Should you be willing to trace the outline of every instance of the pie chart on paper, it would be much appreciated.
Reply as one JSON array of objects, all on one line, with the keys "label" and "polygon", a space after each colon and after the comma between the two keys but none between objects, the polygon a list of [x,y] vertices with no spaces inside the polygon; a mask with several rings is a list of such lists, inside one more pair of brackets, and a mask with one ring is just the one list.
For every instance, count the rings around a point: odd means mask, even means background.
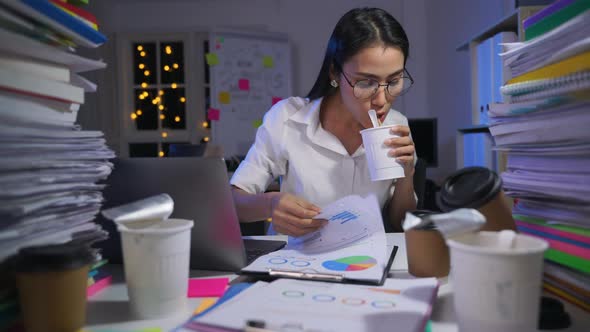
[{"label": "pie chart on paper", "polygon": [[329,270],[336,271],[359,271],[368,269],[376,265],[377,263],[376,259],[372,257],[368,256],[349,256],[333,260],[324,261],[322,264],[323,267]]}]

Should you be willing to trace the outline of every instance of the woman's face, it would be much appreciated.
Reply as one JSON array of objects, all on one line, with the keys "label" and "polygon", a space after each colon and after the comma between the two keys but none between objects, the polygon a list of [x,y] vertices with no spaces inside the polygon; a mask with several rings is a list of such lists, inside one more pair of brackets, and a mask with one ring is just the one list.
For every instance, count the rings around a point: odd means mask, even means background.
[{"label": "woman's face", "polygon": [[371,97],[359,98],[355,95],[353,88],[348,81],[353,85],[362,80],[371,79],[376,81],[380,84],[386,84],[401,77],[404,73],[404,55],[400,49],[392,47],[386,47],[383,45],[378,45],[363,49],[343,64],[342,68],[343,72],[339,76],[335,78],[338,82],[340,87],[340,94],[343,102],[346,108],[361,125],[364,129],[372,127],[368,112],[371,108],[375,110],[380,121],[383,121],[388,113],[395,98],[388,93],[386,86],[380,86],[375,94]]}]

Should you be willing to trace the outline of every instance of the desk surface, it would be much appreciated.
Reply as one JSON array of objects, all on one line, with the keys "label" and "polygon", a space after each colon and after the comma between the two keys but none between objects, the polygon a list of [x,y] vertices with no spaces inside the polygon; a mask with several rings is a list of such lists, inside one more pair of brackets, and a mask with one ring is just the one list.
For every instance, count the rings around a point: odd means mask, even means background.
[{"label": "desk surface", "polygon": [[[188,298],[187,311],[164,319],[150,320],[133,320],[129,310],[127,290],[124,280],[121,266],[113,265],[109,267],[113,275],[113,281],[111,286],[92,297],[88,303],[87,324],[86,328],[91,331],[97,330],[124,331],[153,327],[157,327],[167,331],[178,326],[189,318],[193,310],[198,307],[203,298]],[[452,288],[446,277],[440,280],[441,284],[431,318],[433,332],[454,332],[458,331],[453,307]],[[388,233],[387,237],[388,243],[397,245],[399,248],[391,268],[389,276],[393,278],[411,278],[407,271],[407,263],[404,233]],[[568,331],[585,332],[590,331],[590,314],[566,302],[562,301],[566,305],[566,309],[572,317],[573,325],[569,328],[561,331]],[[212,271],[198,271],[190,271],[190,277],[228,277],[232,279],[238,276],[226,272]],[[254,237],[254,238],[281,239],[281,236]]]}]

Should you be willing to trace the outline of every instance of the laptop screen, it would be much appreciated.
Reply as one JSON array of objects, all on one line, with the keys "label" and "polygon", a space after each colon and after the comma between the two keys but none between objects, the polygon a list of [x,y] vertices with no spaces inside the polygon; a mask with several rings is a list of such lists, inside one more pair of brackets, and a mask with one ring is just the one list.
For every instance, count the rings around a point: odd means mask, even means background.
[{"label": "laptop screen", "polygon": [[[157,194],[166,193],[174,199],[174,210],[171,217],[194,220],[191,237],[191,269],[231,271],[236,271],[246,265],[246,257],[238,220],[232,197],[225,162],[219,158],[192,158],[141,158],[119,159],[114,161],[114,171],[106,181],[104,209],[131,202]],[[103,251],[103,256],[114,263],[122,263],[120,237],[113,223],[100,216],[97,221],[110,233],[110,239],[97,244]]]}]

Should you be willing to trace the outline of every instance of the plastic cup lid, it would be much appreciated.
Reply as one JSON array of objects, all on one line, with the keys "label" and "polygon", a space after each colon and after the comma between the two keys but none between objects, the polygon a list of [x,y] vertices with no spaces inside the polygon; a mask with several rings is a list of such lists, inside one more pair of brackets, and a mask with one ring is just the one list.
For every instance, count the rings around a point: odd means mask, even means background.
[{"label": "plastic cup lid", "polygon": [[480,167],[467,167],[456,172],[447,178],[444,183],[438,199],[439,207],[444,211],[449,211],[460,208],[478,208],[484,205],[495,197],[501,189],[502,185],[502,180],[496,173],[486,168]]},{"label": "plastic cup lid", "polygon": [[95,259],[89,247],[82,245],[75,245],[67,244],[61,244],[47,245],[28,247],[21,249],[15,259],[15,270],[18,272],[43,272],[76,269],[89,264]]}]

